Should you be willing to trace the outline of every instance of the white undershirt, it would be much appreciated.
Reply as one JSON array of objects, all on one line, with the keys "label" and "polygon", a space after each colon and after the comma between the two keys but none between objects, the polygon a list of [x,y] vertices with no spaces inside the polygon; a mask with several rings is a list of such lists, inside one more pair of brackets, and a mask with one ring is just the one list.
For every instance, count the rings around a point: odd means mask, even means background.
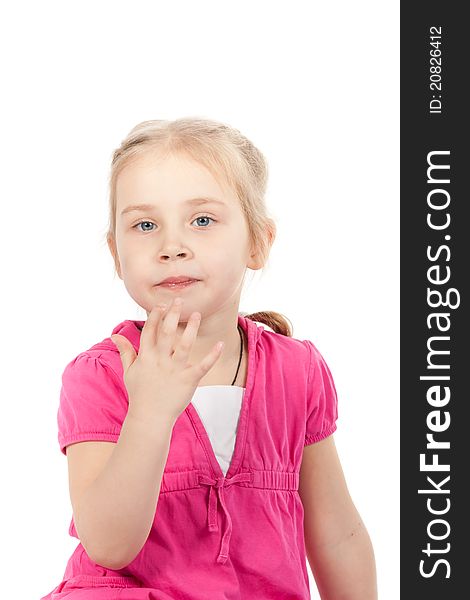
[{"label": "white undershirt", "polygon": [[[200,417],[210,440],[213,450],[222,470],[225,476],[229,467],[234,449],[242,400],[245,388],[240,386],[222,385],[202,386],[198,387],[191,401]],[[270,332],[274,331],[266,324],[255,321],[259,325]],[[249,313],[239,313],[245,315]]]},{"label": "white undershirt", "polygon": [[216,457],[225,476],[234,450],[243,393],[245,388],[239,386],[221,385],[203,386],[198,387],[191,401],[202,421],[209,438]]}]

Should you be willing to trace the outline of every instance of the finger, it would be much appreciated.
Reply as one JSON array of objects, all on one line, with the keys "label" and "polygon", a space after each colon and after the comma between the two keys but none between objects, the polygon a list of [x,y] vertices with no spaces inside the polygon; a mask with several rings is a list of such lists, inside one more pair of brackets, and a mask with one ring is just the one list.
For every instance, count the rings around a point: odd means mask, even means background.
[{"label": "finger", "polygon": [[146,321],[142,329],[139,349],[139,353],[149,353],[149,351],[155,347],[157,336],[158,326],[162,319],[166,309],[163,304],[157,304],[150,312]]},{"label": "finger", "polygon": [[178,298],[174,298],[171,303],[165,316],[160,325],[156,342],[156,348],[158,353],[162,353],[165,356],[171,356],[172,350],[175,344],[175,340],[176,332],[180,317],[181,311],[181,303],[175,302]]},{"label": "finger", "polygon": [[218,342],[205,358],[195,367],[198,371],[198,377],[203,378],[212,367],[218,359],[222,353],[224,346],[224,342]]},{"label": "finger", "polygon": [[184,362],[187,362],[188,358],[197,336],[201,319],[201,314],[198,312],[193,312],[187,322],[186,327],[175,349],[173,356],[174,359]]},{"label": "finger", "polygon": [[128,368],[134,361],[136,357],[136,353],[132,345],[127,338],[123,336],[118,334],[111,335],[111,339],[116,346],[119,352],[123,367],[123,371],[126,372]]}]

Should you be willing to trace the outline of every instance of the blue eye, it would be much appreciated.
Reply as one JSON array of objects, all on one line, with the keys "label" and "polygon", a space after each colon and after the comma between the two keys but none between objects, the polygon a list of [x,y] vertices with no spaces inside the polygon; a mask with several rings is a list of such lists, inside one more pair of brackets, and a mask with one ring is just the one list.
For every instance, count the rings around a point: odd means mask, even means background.
[{"label": "blue eye", "polygon": [[[201,215],[203,216],[200,216],[193,220],[195,220],[195,221],[199,219],[209,219],[215,222],[217,221],[211,217],[210,217],[206,215]],[[202,227],[205,228],[207,227]]]},{"label": "blue eye", "polygon": [[[156,225],[150,221],[141,221],[137,223],[131,228],[136,229],[140,225],[145,224]],[[195,221],[199,219],[209,219],[215,222],[218,222],[214,219],[206,215],[202,215],[193,220]],[[154,230],[151,229],[148,229],[144,230],[138,230],[144,232],[149,232]],[[200,228],[208,228],[206,227],[197,227]]]},{"label": "blue eye", "polygon": [[[132,227],[134,229],[138,227],[140,225],[145,223],[146,224],[155,225],[149,221],[142,221],[136,224]],[[145,230],[148,231],[152,231],[150,230]],[[140,231],[142,231],[141,229]]]}]

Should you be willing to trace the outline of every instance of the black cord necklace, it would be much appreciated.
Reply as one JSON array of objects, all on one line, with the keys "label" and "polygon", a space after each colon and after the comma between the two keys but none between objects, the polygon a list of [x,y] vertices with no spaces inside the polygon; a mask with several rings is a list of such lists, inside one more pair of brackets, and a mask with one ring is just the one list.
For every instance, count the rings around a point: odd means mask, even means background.
[{"label": "black cord necklace", "polygon": [[242,332],[239,324],[237,326],[239,332],[241,344],[240,351],[240,355],[236,373],[231,385],[233,386],[238,374],[240,366],[243,353],[243,341]]},{"label": "black cord necklace", "polygon": [[[233,386],[235,382],[239,371],[240,366],[243,353],[243,341],[242,332],[239,324],[237,326],[239,333],[241,343],[239,360],[235,376],[231,384]],[[142,332],[142,328],[139,324],[138,329]]]}]

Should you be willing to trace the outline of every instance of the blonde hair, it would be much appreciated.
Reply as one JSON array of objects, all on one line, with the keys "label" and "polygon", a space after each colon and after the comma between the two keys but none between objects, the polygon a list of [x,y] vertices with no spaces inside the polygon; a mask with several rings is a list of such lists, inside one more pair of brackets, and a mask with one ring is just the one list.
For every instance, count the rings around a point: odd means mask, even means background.
[{"label": "blonde hair", "polygon": [[[171,121],[165,120],[149,120],[141,122],[132,129],[113,154],[109,180],[109,217],[108,228],[105,236],[112,253],[116,272],[117,258],[115,253],[116,225],[116,185],[118,177],[123,168],[150,151],[154,151],[163,157],[178,153],[183,154],[207,168],[217,181],[222,177],[225,181],[236,193],[248,227],[250,241],[257,250],[263,265],[267,262],[272,241],[275,236],[276,227],[273,219],[269,217],[264,200],[268,176],[268,169],[265,157],[251,142],[236,129],[217,121],[194,117],[186,117]],[[287,318],[275,311],[261,311],[248,314],[243,313],[245,317],[265,324],[275,332],[292,338],[293,330]]]}]

